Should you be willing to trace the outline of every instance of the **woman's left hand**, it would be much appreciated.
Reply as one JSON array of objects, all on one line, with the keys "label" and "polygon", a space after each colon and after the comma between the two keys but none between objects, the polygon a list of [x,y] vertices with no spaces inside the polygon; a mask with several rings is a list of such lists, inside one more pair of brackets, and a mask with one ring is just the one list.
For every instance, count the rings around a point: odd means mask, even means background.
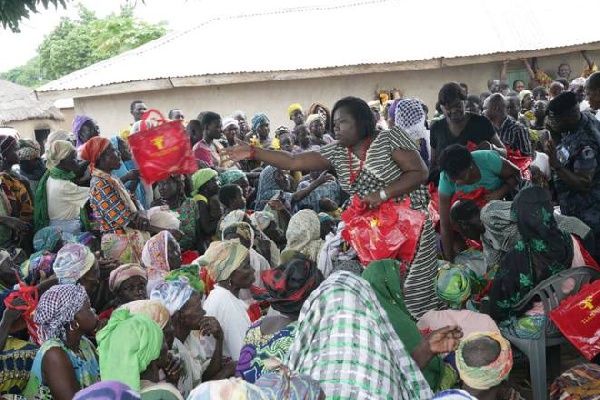
[{"label": "woman's left hand", "polygon": [[423,341],[427,341],[430,350],[432,354],[439,354],[451,352],[457,349],[463,335],[462,328],[458,326],[448,326],[432,332],[428,335],[424,337]]},{"label": "woman's left hand", "polygon": [[370,209],[375,209],[379,207],[381,205],[382,201],[380,197],[379,192],[374,192],[366,196],[361,199],[363,205]]}]

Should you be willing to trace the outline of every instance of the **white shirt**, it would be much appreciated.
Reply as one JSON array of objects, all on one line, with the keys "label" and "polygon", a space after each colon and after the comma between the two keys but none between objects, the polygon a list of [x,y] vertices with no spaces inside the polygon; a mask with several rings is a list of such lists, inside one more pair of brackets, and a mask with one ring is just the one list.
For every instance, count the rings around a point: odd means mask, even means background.
[{"label": "white shirt", "polygon": [[49,220],[74,220],[79,218],[80,210],[89,199],[89,193],[90,189],[87,187],[81,187],[70,181],[64,180],[60,180],[49,177],[46,184],[48,211]]},{"label": "white shirt", "polygon": [[224,333],[223,354],[226,357],[230,357],[236,362],[239,358],[240,354],[247,331],[251,324],[249,316],[247,312],[248,308],[248,304],[242,300],[237,298],[228,290],[221,287],[217,284],[208,296],[203,306],[207,314],[216,318],[219,322]]}]

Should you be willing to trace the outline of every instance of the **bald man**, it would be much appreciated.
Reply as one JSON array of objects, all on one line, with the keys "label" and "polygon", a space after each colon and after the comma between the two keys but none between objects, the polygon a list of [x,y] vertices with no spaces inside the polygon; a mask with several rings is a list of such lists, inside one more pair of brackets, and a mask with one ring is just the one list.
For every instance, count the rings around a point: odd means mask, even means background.
[{"label": "bald man", "polygon": [[532,155],[532,148],[528,129],[513,118],[507,114],[508,101],[502,94],[496,93],[486,99],[484,103],[484,115],[488,117],[492,123],[501,140],[506,146],[514,151],[519,150],[523,156]]}]

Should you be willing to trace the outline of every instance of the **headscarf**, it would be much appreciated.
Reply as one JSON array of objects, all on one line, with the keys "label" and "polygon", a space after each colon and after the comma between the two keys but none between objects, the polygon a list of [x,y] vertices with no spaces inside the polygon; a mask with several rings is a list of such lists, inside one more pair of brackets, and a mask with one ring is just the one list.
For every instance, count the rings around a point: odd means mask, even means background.
[{"label": "headscarf", "polygon": [[287,368],[279,373],[273,372],[267,373],[263,373],[259,379],[255,382],[255,386],[269,399],[305,400],[316,400],[320,398],[320,386],[319,382],[306,375],[293,374]]},{"label": "headscarf", "polygon": [[221,236],[221,240],[225,240],[228,235],[233,233],[249,242],[252,248],[254,241],[254,232],[252,227],[248,223],[244,222],[235,222],[225,226],[222,232]]},{"label": "headscarf", "polygon": [[261,124],[266,123],[264,122],[269,123],[270,121],[268,117],[265,113],[259,113],[255,115],[254,115],[251,121],[253,131],[256,132],[260,126]]},{"label": "headscarf", "polygon": [[46,164],[48,168],[53,168],[59,166],[57,165],[76,149],[70,142],[63,140],[54,140],[46,149]]},{"label": "headscarf", "polygon": [[243,178],[246,178],[246,174],[242,171],[238,169],[234,168],[235,169],[230,169],[223,172],[220,176],[220,181],[221,185],[224,185],[231,184]]},{"label": "headscarf", "polygon": [[109,146],[111,144],[109,140],[103,137],[97,136],[92,138],[84,144],[81,150],[81,157],[82,159],[90,162],[90,170],[94,169],[99,157]]},{"label": "headscarf", "polygon": [[426,118],[425,113],[421,104],[417,99],[399,99],[396,105],[396,111],[394,119],[395,121],[395,126],[399,127],[405,131],[414,140],[427,138],[427,134],[428,132],[425,126],[425,122]]},{"label": "headscarf", "polygon": [[253,226],[259,230],[263,232],[267,229],[271,222],[275,222],[275,217],[271,212],[261,211],[255,211],[249,218]]},{"label": "headscarf", "polygon": [[591,399],[596,398],[600,393],[600,365],[592,363],[583,363],[575,366],[562,373],[552,384],[550,390],[550,400]]},{"label": "headscarf", "polygon": [[58,140],[70,142],[74,142],[75,140],[74,134],[70,132],[65,130],[60,130],[60,129],[50,133],[46,140],[45,147],[47,149],[51,147],[54,142]]},{"label": "headscarf", "polygon": [[317,120],[319,120],[324,123],[324,119],[321,115],[317,114],[312,114],[308,116],[305,122],[305,124],[309,129],[311,123]]},{"label": "headscarf", "polygon": [[18,154],[20,160],[33,160],[41,158],[41,148],[40,144],[36,141],[29,139],[20,139],[19,142],[19,149]]},{"label": "headscarf", "polygon": [[124,309],[129,310],[131,314],[144,314],[154,321],[163,330],[169,321],[170,315],[168,310],[159,300],[144,300],[137,300],[122,305],[117,309]]},{"label": "headscarf", "polygon": [[256,386],[245,381],[239,378],[230,378],[228,379],[208,381],[201,384],[191,391],[186,400],[201,400],[224,399],[247,400],[268,400],[269,398],[262,393]]},{"label": "headscarf", "polygon": [[[507,379],[513,364],[513,358],[510,343],[499,334],[494,332],[475,332],[462,339],[456,352],[456,365],[462,381],[473,389],[486,390],[499,385],[503,380]],[[488,365],[480,367],[470,367],[465,363],[463,351],[466,344],[482,337],[487,337],[498,342],[500,346],[500,352],[496,360]]]},{"label": "headscarf", "polygon": [[165,306],[169,312],[170,316],[172,316],[184,306],[190,298],[194,291],[186,277],[181,276],[176,280],[161,283],[153,289],[150,295],[150,300],[157,300]]},{"label": "headscarf", "polygon": [[459,265],[446,264],[439,270],[436,278],[435,287],[436,292],[439,298],[448,304],[452,309],[461,309],[465,302],[468,300],[472,293],[476,293],[475,284],[476,278],[471,270],[463,266]]},{"label": "headscarf", "polygon": [[[423,338],[419,329],[412,318],[405,304],[402,286],[400,280],[400,263],[396,260],[386,259],[371,262],[364,271],[362,276],[370,285],[386,313],[388,319],[409,354],[422,342]],[[432,389],[436,390],[439,386],[443,377],[444,363],[440,357],[434,356],[421,371]]]},{"label": "headscarf", "polygon": [[403,99],[399,98],[392,101],[391,105],[388,111],[388,117],[394,121],[395,123],[396,118],[397,108],[397,104]]},{"label": "headscarf", "polygon": [[209,168],[204,168],[197,171],[193,174],[191,178],[193,187],[192,196],[198,196],[200,188],[210,180],[219,174],[213,169]]},{"label": "headscarf", "polygon": [[141,399],[140,394],[133,390],[128,386],[120,382],[114,381],[101,381],[90,386],[76,393],[73,400],[137,400]]},{"label": "headscarf", "polygon": [[223,217],[219,224],[218,229],[218,236],[221,237],[223,232],[227,226],[231,225],[235,223],[243,222],[246,216],[245,210],[241,210],[233,210]]},{"label": "headscarf", "polygon": [[315,263],[305,258],[295,258],[275,268],[267,270],[261,272],[261,278],[267,293],[266,299],[276,311],[284,314],[293,315],[298,315],[305,301],[313,290],[317,288],[323,280],[323,275],[317,268]]},{"label": "headscarf", "polygon": [[195,290],[200,293],[204,293],[204,284],[200,277],[200,273],[198,265],[191,265],[183,266],[178,269],[172,271],[167,274],[163,280],[167,282],[179,280],[179,277],[186,277],[188,280],[191,287]]},{"label": "headscarf", "polygon": [[226,117],[228,118],[223,119],[222,125],[222,129],[223,131],[228,129],[229,127],[234,126],[238,128],[239,128],[239,122],[235,119],[230,117]]},{"label": "headscarf", "polygon": [[53,267],[55,273],[58,278],[60,284],[74,284],[90,270],[96,261],[95,256],[89,248],[79,243],[68,243],[59,250]]},{"label": "headscarf", "polygon": [[137,276],[144,278],[147,282],[148,277],[146,269],[140,265],[135,263],[127,263],[129,264],[124,264],[115,269],[110,272],[109,281],[108,279],[109,287],[110,292],[116,292],[120,287],[122,283],[131,278]]},{"label": "headscarf", "polygon": [[66,328],[69,323],[75,319],[75,315],[81,310],[88,296],[83,286],[71,284],[62,284],[53,286],[41,295],[38,305],[34,314],[34,321],[38,327],[38,336],[41,343],[51,339],[58,339],[64,342],[66,341]]},{"label": "headscarf", "polygon": [[16,138],[12,136],[8,135],[0,135],[0,154],[4,155],[8,149],[9,149],[16,143],[18,143]]},{"label": "headscarf", "polygon": [[58,227],[44,227],[36,232],[33,239],[33,245],[36,252],[43,251],[53,252],[58,243],[62,240],[62,230]]},{"label": "headscarf", "polygon": [[419,368],[413,360],[391,325],[380,303],[368,282],[358,276],[346,271],[337,271],[312,292],[302,308],[295,337],[288,354],[288,360],[284,362],[290,369],[301,374],[305,374],[321,382],[321,387],[327,398],[359,398],[430,399],[433,395]]},{"label": "headscarf", "polygon": [[317,213],[312,210],[305,209],[298,212],[292,216],[289,222],[286,234],[287,245],[282,254],[283,258],[285,253],[291,251],[297,251],[307,256],[312,261],[316,263],[321,249],[324,243],[320,238],[320,222]]},{"label": "headscarf", "polygon": [[81,129],[85,123],[89,121],[93,121],[93,119],[87,116],[83,115],[76,115],[72,125],[72,131],[75,136],[76,140],[76,146],[78,147],[84,144],[81,140],[79,134]]},{"label": "headscarf", "polygon": [[178,243],[169,231],[163,230],[149,239],[145,244],[142,253],[142,262],[145,267],[157,269],[169,272],[171,268],[168,261],[168,250],[169,244],[179,246]]},{"label": "headscarf", "polygon": [[21,264],[20,271],[21,276],[26,283],[30,284],[37,278],[45,279],[49,277],[53,274],[53,265],[57,255],[46,251],[39,251],[32,254],[29,259]]},{"label": "headscarf", "polygon": [[278,168],[268,165],[260,172],[257,190],[255,210],[262,211],[267,204],[271,199],[274,196],[282,191],[280,187],[275,180],[274,175]]},{"label": "headscarf", "polygon": [[532,92],[529,90],[522,90],[518,95],[519,100],[522,102],[526,95],[528,95],[532,96]]},{"label": "headscarf", "polygon": [[146,370],[151,362],[160,357],[163,340],[163,332],[157,323],[144,314],[132,314],[128,309],[117,309],[112,314],[106,326],[96,334],[100,367],[100,373],[103,380],[119,381],[126,384],[136,391],[140,391],[140,374]]},{"label": "headscarf", "polygon": [[241,266],[244,260],[248,257],[249,249],[244,246],[237,240],[228,240],[226,241],[218,241],[212,242],[204,254],[198,259],[200,266],[205,266],[211,279],[216,282],[227,280],[233,272]]},{"label": "headscarf", "polygon": [[303,112],[302,106],[298,103],[293,103],[295,104],[291,104],[288,108],[288,115],[290,118],[293,114],[295,112],[299,110],[299,111]]},{"label": "headscarf", "polygon": [[467,392],[463,390],[455,389],[448,389],[450,390],[445,390],[435,395],[433,400],[437,399],[456,400],[478,400]]}]

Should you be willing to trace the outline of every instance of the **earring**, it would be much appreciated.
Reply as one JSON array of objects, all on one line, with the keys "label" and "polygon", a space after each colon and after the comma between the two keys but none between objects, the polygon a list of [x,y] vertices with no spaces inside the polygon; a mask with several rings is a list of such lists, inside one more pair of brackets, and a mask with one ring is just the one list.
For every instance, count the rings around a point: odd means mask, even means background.
[{"label": "earring", "polygon": [[77,328],[78,330],[80,326],[79,323],[75,320],[74,319],[75,327],[73,327],[73,322],[72,320],[69,324],[69,329],[73,331],[77,330]]}]

